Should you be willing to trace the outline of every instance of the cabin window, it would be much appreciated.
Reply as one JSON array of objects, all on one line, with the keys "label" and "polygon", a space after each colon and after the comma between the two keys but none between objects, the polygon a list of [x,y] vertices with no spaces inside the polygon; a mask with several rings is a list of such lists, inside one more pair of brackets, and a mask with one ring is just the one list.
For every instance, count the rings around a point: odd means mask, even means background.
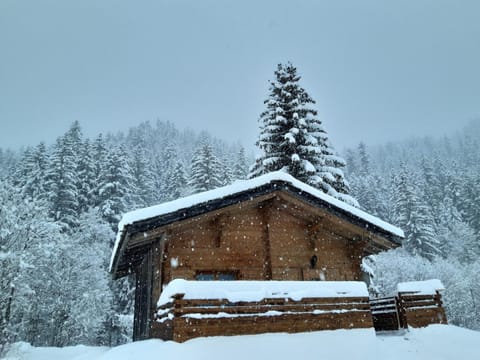
[{"label": "cabin window", "polygon": [[234,271],[200,271],[196,273],[195,279],[201,281],[213,281],[211,280],[228,281],[237,280],[238,278],[238,273]]},{"label": "cabin window", "polygon": [[215,280],[214,275],[214,273],[207,273],[201,272],[203,273],[197,273],[196,276],[196,280],[203,281]]}]

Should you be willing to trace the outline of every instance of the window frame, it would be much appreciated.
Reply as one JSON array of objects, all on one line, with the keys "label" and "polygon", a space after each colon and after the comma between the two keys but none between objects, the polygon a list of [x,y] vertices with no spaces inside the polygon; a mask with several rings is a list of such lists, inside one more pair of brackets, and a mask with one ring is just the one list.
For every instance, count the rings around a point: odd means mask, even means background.
[{"label": "window frame", "polygon": [[[195,280],[200,281],[235,281],[239,279],[239,272],[236,270],[197,270],[195,274]],[[213,278],[209,279],[200,279],[201,276],[210,276]],[[221,277],[226,275],[232,278],[230,279],[221,279]]]}]

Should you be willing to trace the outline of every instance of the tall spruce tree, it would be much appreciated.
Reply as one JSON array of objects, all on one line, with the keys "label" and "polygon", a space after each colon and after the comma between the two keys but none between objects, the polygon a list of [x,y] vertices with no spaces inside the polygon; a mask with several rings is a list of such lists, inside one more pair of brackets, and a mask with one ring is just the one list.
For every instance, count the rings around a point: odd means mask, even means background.
[{"label": "tall spruce tree", "polygon": [[116,148],[110,149],[106,156],[106,160],[105,167],[99,180],[98,189],[98,207],[103,218],[111,225],[112,229],[116,230],[119,221],[122,213],[128,209],[128,201],[132,185],[132,181],[131,170],[128,163],[128,157],[124,147],[122,146]]},{"label": "tall spruce tree", "polygon": [[233,174],[232,176],[234,180],[245,180],[248,174],[248,167],[245,153],[245,149],[241,146],[236,156],[236,158],[233,167]]},{"label": "tall spruce tree", "polygon": [[13,178],[13,182],[19,189],[20,187],[23,196],[28,199],[36,199],[45,197],[45,174],[47,166],[48,157],[45,144],[42,142],[34,148],[28,147],[23,153],[21,160]]},{"label": "tall spruce tree", "polygon": [[360,175],[368,175],[370,172],[370,161],[365,143],[361,142],[360,142],[358,146],[359,163],[359,167],[358,171]]},{"label": "tall spruce tree", "polygon": [[145,207],[153,204],[155,199],[155,190],[154,177],[150,160],[147,155],[143,142],[135,146],[132,151],[130,164],[132,179],[132,201],[135,207]]},{"label": "tall spruce tree", "polygon": [[214,189],[223,185],[222,165],[215,155],[211,146],[209,143],[205,142],[200,147],[195,154],[192,160],[190,177],[188,183],[191,194]]},{"label": "tall spruce tree", "polygon": [[94,159],[93,156],[92,146],[87,138],[79,150],[79,156],[77,165],[78,181],[78,205],[80,213],[86,212],[91,204],[94,196],[94,191],[97,185],[97,179],[95,175],[96,161],[100,161],[100,159]]},{"label": "tall spruce tree", "polygon": [[290,62],[285,65],[279,64],[275,73],[275,80],[270,82],[269,96],[264,102],[267,108],[260,116],[260,134],[256,144],[262,152],[251,169],[248,177],[251,178],[277,170],[284,171],[298,179],[317,188],[330,195],[357,206],[356,201],[348,195],[349,187],[342,170],[346,162],[340,157],[336,155],[321,122],[317,116],[317,112],[312,106],[316,103],[299,84],[301,77],[297,74],[297,70]]},{"label": "tall spruce tree", "polygon": [[476,235],[478,244],[480,244],[480,175],[476,172],[472,172],[468,174],[464,180],[464,185],[462,193],[463,201],[463,205],[461,210],[466,220],[471,227],[474,231]]},{"label": "tall spruce tree", "polygon": [[51,157],[46,176],[46,188],[48,192],[48,199],[50,203],[50,214],[51,218],[58,222],[64,231],[69,232],[76,226],[78,214],[78,185],[76,149],[74,149],[74,138],[67,132],[64,136],[58,139]]},{"label": "tall spruce tree", "polygon": [[174,173],[179,160],[176,147],[172,143],[168,143],[161,152],[159,157],[155,158],[154,163],[154,185],[158,201],[168,201],[179,197],[177,192],[182,189],[175,189],[171,182]]},{"label": "tall spruce tree", "polygon": [[100,206],[100,204],[104,197],[100,195],[100,190],[104,185],[102,182],[105,180],[107,168],[107,159],[108,155],[107,146],[104,138],[102,134],[100,133],[93,142],[92,147],[92,154],[94,160],[92,178],[94,182],[94,186],[91,190],[90,200],[90,204],[92,207],[96,207]]},{"label": "tall spruce tree", "polygon": [[165,200],[174,200],[179,198],[183,196],[187,183],[186,175],[184,169],[183,164],[179,161],[177,161],[172,171],[168,173],[167,181],[165,189]]},{"label": "tall spruce tree", "polygon": [[423,196],[418,187],[414,185],[411,175],[405,165],[402,165],[395,179],[395,192],[393,195],[395,219],[395,223],[405,231],[406,238],[404,242],[404,248],[414,255],[419,255],[431,260],[436,256],[440,254],[440,245],[435,235],[435,224],[431,209],[423,200]]}]

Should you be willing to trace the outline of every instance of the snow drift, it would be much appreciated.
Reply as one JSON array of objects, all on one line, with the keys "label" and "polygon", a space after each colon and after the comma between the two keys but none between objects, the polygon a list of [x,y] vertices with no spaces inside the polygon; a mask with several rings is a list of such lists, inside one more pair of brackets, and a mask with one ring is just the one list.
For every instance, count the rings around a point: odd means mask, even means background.
[{"label": "snow drift", "polygon": [[27,360],[119,360],[163,358],[172,359],[245,360],[264,360],[269,359],[284,360],[313,358],[317,359],[394,360],[423,360],[427,359],[444,360],[473,360],[478,358],[478,345],[480,341],[480,333],[462,328],[444,325],[433,325],[420,329],[411,329],[403,334],[389,335],[378,335],[371,329],[340,330],[293,334],[267,334],[250,336],[198,338],[182,344],[157,340],[150,340],[132,343],[114,348],[108,348],[79,346],[62,348],[34,348],[24,343],[16,343],[6,356],[6,360],[22,359]]}]

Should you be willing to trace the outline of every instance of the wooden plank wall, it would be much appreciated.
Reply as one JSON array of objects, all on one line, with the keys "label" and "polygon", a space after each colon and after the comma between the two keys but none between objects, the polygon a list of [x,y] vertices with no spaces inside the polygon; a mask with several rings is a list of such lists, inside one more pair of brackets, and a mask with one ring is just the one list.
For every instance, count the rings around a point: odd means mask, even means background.
[{"label": "wooden plank wall", "polygon": [[[266,273],[264,265],[265,251],[262,239],[263,226],[261,209],[251,208],[229,216],[220,216],[216,218],[203,218],[181,227],[170,230],[167,235],[169,245],[167,259],[164,263],[164,284],[176,278],[181,278],[193,280],[197,271],[237,271],[241,280],[256,280],[265,279]],[[172,258],[177,266],[172,266]]]},{"label": "wooden plank wall", "polygon": [[[310,222],[295,216],[285,208],[285,203],[274,201],[256,207],[244,208],[228,213],[200,217],[181,226],[172,227],[167,233],[167,242],[162,269],[156,269],[163,274],[162,283],[167,283],[175,278],[194,279],[197,271],[236,271],[240,280],[359,280],[361,275],[360,264],[363,244],[340,236],[337,229],[322,229],[312,232]],[[310,269],[310,259],[315,254],[318,259],[316,269]]]}]

